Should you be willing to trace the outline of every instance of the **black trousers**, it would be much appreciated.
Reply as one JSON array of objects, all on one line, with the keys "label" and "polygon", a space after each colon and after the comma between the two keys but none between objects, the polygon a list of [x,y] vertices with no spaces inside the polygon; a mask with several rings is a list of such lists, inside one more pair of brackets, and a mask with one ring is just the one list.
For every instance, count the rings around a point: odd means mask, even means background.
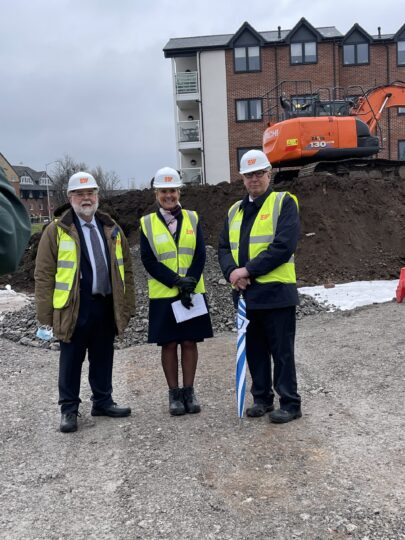
[{"label": "black trousers", "polygon": [[247,360],[252,379],[251,391],[254,401],[258,403],[273,404],[274,398],[271,359],[273,359],[273,369],[274,389],[279,396],[280,407],[290,411],[295,411],[300,409],[301,398],[297,392],[297,385],[294,352],[296,321],[296,311],[295,306],[285,308],[271,309],[247,310],[247,317],[250,321],[246,333],[246,348]]},{"label": "black trousers", "polygon": [[112,375],[114,350],[113,345],[115,334],[115,325],[113,311],[112,296],[104,297],[97,295],[84,299],[85,305],[81,306],[75,330],[70,343],[60,342],[59,381],[59,403],[62,413],[77,412],[80,402],[80,387],[82,366],[87,351],[89,363],[89,382],[92,392],[92,400],[95,406],[102,408],[112,404]]}]

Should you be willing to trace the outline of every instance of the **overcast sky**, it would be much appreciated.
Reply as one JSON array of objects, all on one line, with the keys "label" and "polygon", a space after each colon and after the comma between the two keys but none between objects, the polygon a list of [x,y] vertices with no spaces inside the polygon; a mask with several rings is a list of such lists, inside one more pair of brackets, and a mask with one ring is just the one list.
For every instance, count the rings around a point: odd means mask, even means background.
[{"label": "overcast sky", "polygon": [[105,170],[117,172],[124,186],[135,179],[137,187],[146,185],[157,169],[163,165],[176,166],[174,114],[172,94],[171,61],[164,58],[162,49],[170,38],[229,33],[234,34],[245,20],[259,31],[276,30],[279,25],[284,29],[291,29],[302,16],[315,26],[335,26],[344,34],[357,22],[370,34],[377,34],[377,27],[381,25],[382,33],[395,33],[405,21],[402,5],[398,0],[311,0],[234,0],[230,1],[204,0],[0,0],[1,16],[0,49],[0,151],[13,165],[24,164],[41,171],[47,163],[69,154],[77,161],[85,161],[90,167],[101,165]]}]

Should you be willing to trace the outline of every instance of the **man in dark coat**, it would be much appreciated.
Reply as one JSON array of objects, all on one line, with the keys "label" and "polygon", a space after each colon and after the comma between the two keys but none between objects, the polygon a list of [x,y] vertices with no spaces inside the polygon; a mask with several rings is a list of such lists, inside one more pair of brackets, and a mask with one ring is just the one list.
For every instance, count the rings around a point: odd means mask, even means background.
[{"label": "man in dark coat", "polygon": [[92,391],[92,416],[124,417],[131,414],[130,407],[118,407],[112,398],[113,343],[115,335],[123,332],[134,312],[134,283],[128,243],[121,229],[109,215],[98,211],[98,186],[92,175],[80,171],[69,179],[68,196],[71,207],[46,227],[39,243],[35,271],[35,290],[38,320],[41,324],[53,327],[53,334],[60,340],[59,389],[59,403],[62,415],[60,427],[61,432],[77,431],[81,371],[86,352],[89,360],[89,380]]},{"label": "man in dark coat", "polygon": [[[253,406],[247,409],[246,414],[251,417],[259,417],[270,411],[270,421],[277,423],[284,423],[301,417],[300,397],[297,390],[294,350],[296,316],[295,312],[298,301],[295,272],[294,256],[299,234],[299,224],[298,205],[295,197],[285,192],[275,193],[270,186],[270,164],[263,151],[251,150],[242,156],[240,169],[247,192],[244,199],[231,206],[220,237],[218,254],[220,266],[225,277],[232,285],[235,297],[243,293],[246,302],[248,323],[246,338],[246,348],[247,360],[252,379]],[[275,390],[279,396],[280,408],[274,411],[274,401],[273,380]],[[274,373],[272,378],[271,357],[273,361]]]}]

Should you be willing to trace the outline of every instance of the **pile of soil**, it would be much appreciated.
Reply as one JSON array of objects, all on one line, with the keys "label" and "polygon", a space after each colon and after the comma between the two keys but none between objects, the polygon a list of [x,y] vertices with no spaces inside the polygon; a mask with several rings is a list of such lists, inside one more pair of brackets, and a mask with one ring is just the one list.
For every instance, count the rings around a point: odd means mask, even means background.
[{"label": "pile of soil", "polygon": [[[339,283],[357,280],[388,279],[398,278],[400,269],[405,266],[405,181],[400,179],[339,178],[329,175],[298,178],[292,182],[277,184],[277,191],[287,190],[297,195],[300,204],[301,226],[301,237],[296,255],[297,274],[299,285],[322,284],[328,282]],[[227,211],[231,204],[245,195],[242,181],[230,184],[225,182],[214,186],[187,187],[182,194],[181,201],[185,208],[196,210],[200,217],[207,245],[216,247],[219,233],[222,228]],[[139,241],[139,218],[155,208],[153,189],[133,190],[101,202],[100,208],[110,213],[122,226],[132,246]],[[40,234],[32,237],[17,273],[0,277],[0,284],[10,283],[16,291],[33,291],[33,275],[36,252]]]}]

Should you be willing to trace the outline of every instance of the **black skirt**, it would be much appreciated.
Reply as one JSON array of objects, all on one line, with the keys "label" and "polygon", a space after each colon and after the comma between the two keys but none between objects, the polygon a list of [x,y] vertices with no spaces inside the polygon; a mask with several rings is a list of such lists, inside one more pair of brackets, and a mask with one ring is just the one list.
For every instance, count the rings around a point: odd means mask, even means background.
[{"label": "black skirt", "polygon": [[152,299],[149,303],[149,316],[148,343],[157,343],[159,346],[172,342],[180,343],[184,341],[190,341],[199,342],[207,338],[213,337],[212,327],[209,313],[188,320],[180,323],[176,322],[171,305],[174,301],[179,300],[180,296],[174,298]]}]

